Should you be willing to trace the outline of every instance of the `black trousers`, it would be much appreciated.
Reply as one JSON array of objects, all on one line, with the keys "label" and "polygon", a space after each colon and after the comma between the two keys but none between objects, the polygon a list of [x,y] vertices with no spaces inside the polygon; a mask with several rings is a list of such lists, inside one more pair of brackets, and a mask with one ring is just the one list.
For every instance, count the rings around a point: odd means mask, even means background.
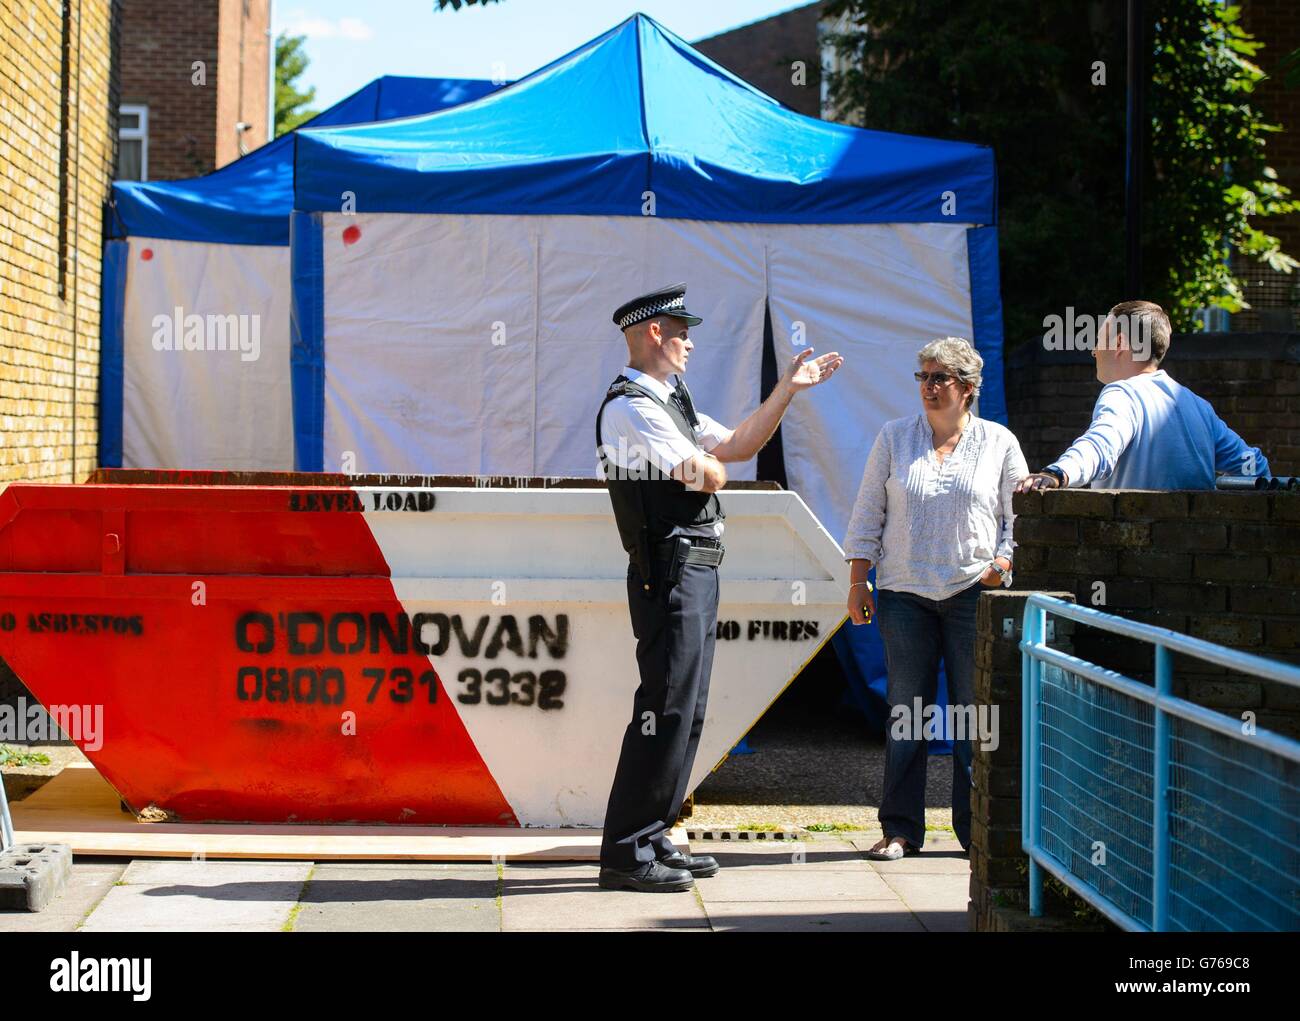
[{"label": "black trousers", "polygon": [[716,633],[719,588],[717,567],[698,564],[684,564],[679,581],[669,586],[663,578],[666,568],[656,563],[649,594],[635,568],[628,568],[628,599],[640,677],[606,811],[601,852],[601,865],[624,869],[675,853],[667,834],[681,810],[704,722]]}]

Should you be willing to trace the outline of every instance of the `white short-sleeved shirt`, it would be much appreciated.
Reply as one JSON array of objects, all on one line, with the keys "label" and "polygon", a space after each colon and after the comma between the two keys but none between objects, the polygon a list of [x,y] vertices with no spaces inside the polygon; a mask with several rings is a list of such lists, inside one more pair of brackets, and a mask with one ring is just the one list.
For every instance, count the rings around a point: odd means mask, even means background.
[{"label": "white short-sleeved shirt", "polygon": [[[697,410],[696,445],[689,441],[664,409],[647,397],[618,397],[606,404],[601,419],[601,442],[606,456],[615,466],[632,472],[644,470],[647,458],[660,471],[667,475],[702,450],[710,451],[733,435],[733,431]],[[621,374],[666,402],[670,400],[674,388],[652,376],[625,366]],[[722,537],[723,521],[677,529],[677,534]]]}]

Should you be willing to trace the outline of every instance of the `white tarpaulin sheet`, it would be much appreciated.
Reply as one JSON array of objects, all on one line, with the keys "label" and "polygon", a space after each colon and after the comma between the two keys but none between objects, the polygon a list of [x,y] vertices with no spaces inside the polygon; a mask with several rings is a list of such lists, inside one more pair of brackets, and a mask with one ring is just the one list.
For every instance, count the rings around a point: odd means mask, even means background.
[{"label": "white tarpaulin sheet", "polygon": [[290,252],[287,247],[225,244],[131,237],[123,314],[122,468],[285,470],[293,468],[292,405],[289,346]]},{"label": "white tarpaulin sheet", "polygon": [[[746,224],[632,217],[421,214],[323,215],[324,471],[589,476],[596,474],[594,416],[606,387],[626,362],[626,346],[609,316],[630,297],[680,280],[688,284],[688,306],[705,320],[690,332],[695,345],[686,377],[699,409],[733,427],[759,403],[765,303],[769,302],[779,369],[803,346],[845,354],[846,363],[831,383],[800,395],[785,419],[783,437],[788,480],[837,539],[841,539],[872,438],[885,420],[916,413],[915,354],[931,338],[973,334],[965,224],[851,225]],[[732,478],[753,479],[754,461],[732,469]]]},{"label": "white tarpaulin sheet", "polygon": [[[605,390],[626,363],[626,347],[610,316],[618,305],[667,281],[688,280],[692,306],[706,321],[694,330],[688,381],[700,409],[720,420],[735,420],[758,404],[763,327],[763,237],[759,227],[632,218],[419,215],[331,216],[324,217],[324,469],[363,472],[569,476],[595,475],[594,419]],[[736,478],[754,478],[752,462],[733,473]],[[350,226],[360,233],[349,245],[340,240]]]},{"label": "white tarpaulin sheet", "polygon": [[[775,226],[768,231],[773,339],[779,360],[808,345],[820,352],[838,350],[846,360],[832,381],[795,399],[781,426],[788,487],[798,492],[837,541],[842,541],[871,445],[883,422],[921,412],[918,386],[912,376],[918,367],[915,354],[927,343],[937,337],[960,336],[973,341],[966,227],[928,224],[835,226]],[[796,335],[794,323],[804,323],[805,336]]]}]

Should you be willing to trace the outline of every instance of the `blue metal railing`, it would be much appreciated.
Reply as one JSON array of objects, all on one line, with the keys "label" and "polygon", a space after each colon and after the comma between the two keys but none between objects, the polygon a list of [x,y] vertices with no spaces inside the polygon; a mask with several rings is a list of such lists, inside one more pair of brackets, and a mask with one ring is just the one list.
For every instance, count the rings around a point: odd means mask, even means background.
[{"label": "blue metal railing", "polygon": [[[1172,652],[1300,689],[1300,668],[1034,593],[1025,606],[1022,651],[1022,844],[1029,857],[1030,915],[1041,916],[1044,871],[1051,874],[1122,928],[1141,931],[1300,930],[1300,742],[1251,726],[1251,722],[1216,713],[1172,695]],[[1048,647],[1045,640],[1049,614],[1153,645],[1155,687]]]}]

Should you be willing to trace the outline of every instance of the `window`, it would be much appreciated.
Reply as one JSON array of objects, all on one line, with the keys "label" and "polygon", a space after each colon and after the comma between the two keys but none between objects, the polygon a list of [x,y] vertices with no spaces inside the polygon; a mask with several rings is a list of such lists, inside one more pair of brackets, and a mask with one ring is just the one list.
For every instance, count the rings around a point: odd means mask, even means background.
[{"label": "window", "polygon": [[148,109],[146,105],[124,104],[119,108],[119,147],[116,180],[148,180]]}]

